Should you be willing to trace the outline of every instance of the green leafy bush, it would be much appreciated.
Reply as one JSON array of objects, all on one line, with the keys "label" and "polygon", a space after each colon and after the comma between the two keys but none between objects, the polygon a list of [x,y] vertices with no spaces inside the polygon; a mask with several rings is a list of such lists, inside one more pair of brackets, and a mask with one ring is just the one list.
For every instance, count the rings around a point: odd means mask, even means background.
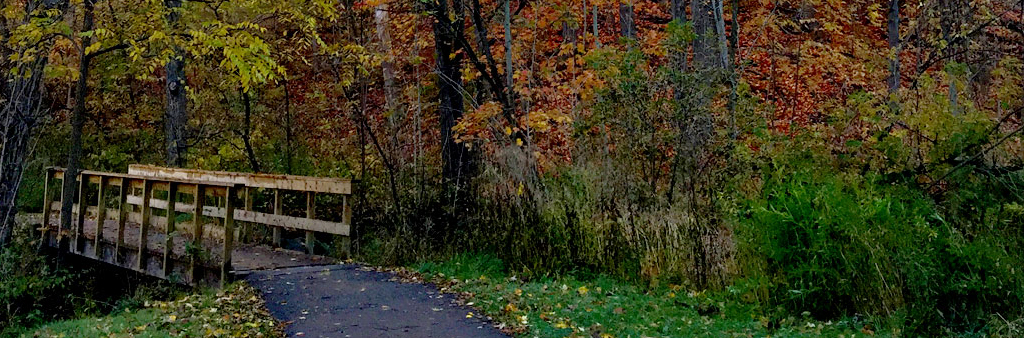
[{"label": "green leafy bush", "polygon": [[44,261],[44,257],[37,255],[28,241],[23,240],[24,236],[14,236],[16,241],[0,249],[0,305],[0,337],[14,334],[19,330],[42,322],[51,318],[52,310],[63,305],[67,295],[61,291],[69,285],[73,279],[68,273],[53,268]]},{"label": "green leafy bush", "polygon": [[737,227],[740,247],[746,257],[747,272],[759,285],[755,292],[764,303],[790,313],[808,311],[821,319],[857,315],[884,315],[903,322],[895,324],[912,334],[932,335],[954,332],[976,332],[985,330],[993,317],[1019,318],[1024,298],[1024,279],[1016,267],[1020,266],[1019,234],[1011,235],[1006,232],[1012,227],[965,228],[949,220],[960,214],[931,198],[913,184],[885,182],[881,176],[868,173],[849,174],[820,164],[824,162],[811,151],[789,153],[776,159],[774,169],[764,174],[761,194],[751,199]]}]

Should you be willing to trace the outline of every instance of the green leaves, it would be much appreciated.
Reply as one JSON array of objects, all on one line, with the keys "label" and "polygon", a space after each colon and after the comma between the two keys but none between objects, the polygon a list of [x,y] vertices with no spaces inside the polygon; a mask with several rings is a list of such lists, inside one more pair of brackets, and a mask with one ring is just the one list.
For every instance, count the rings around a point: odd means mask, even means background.
[{"label": "green leaves", "polygon": [[229,81],[237,83],[247,93],[253,85],[259,85],[275,81],[278,77],[286,75],[284,67],[279,65],[272,56],[271,47],[261,38],[255,34],[266,32],[266,29],[254,23],[247,21],[235,24],[214,21],[204,24],[201,29],[195,29],[188,32],[190,44],[186,46],[186,50],[195,57],[219,60],[218,64],[220,68],[230,74]]},{"label": "green leaves", "polygon": [[666,29],[667,36],[663,43],[671,49],[678,52],[683,52],[689,43],[691,43],[696,37],[693,28],[693,23],[689,21],[672,20],[667,26]]}]

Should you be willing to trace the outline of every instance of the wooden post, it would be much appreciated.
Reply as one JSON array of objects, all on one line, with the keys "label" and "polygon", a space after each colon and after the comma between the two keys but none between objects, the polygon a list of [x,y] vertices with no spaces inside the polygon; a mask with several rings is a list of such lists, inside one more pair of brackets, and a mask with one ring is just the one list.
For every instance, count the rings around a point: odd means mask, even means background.
[{"label": "wooden post", "polygon": [[352,216],[352,212],[348,195],[342,196],[343,206],[342,223],[349,225],[350,230],[348,235],[341,237],[341,254],[346,258],[350,258],[352,246],[352,238],[353,228],[351,222]]},{"label": "wooden post", "polygon": [[78,189],[78,212],[76,216],[75,226],[73,238],[74,247],[73,252],[82,253],[84,244],[83,238],[84,236],[85,218],[87,207],[86,194],[85,189],[88,185],[88,178],[86,174],[83,173],[79,175]]},{"label": "wooden post", "polygon": [[124,233],[129,213],[131,207],[127,202],[127,198],[131,191],[131,180],[127,178],[121,178],[121,184],[119,193],[118,214],[118,222],[117,237],[115,247],[115,260],[116,262],[121,249],[124,245]]},{"label": "wooden post", "polygon": [[[58,208],[57,212],[56,223],[56,245],[59,250],[63,250],[68,247],[67,240],[68,242],[68,229],[63,228],[63,214]],[[57,199],[58,205],[63,206],[64,194],[64,181],[67,180],[67,173],[62,170],[60,171],[55,171],[55,178],[59,175],[61,182],[60,189],[54,192]]]},{"label": "wooden post", "polygon": [[97,219],[93,250],[93,255],[99,260],[101,252],[100,247],[102,243],[103,233],[105,223],[107,215],[106,201],[105,197],[106,195],[108,179],[104,176],[100,176],[100,181],[98,186],[97,209]]},{"label": "wooden post", "polygon": [[173,237],[176,232],[176,198],[178,187],[177,183],[173,182],[168,182],[168,191],[166,215],[165,237],[163,263],[163,277],[166,279],[170,274],[173,262],[172,258],[173,254]]},{"label": "wooden post", "polygon": [[151,223],[151,215],[152,211],[150,207],[150,201],[152,197],[152,188],[153,182],[149,179],[145,180],[144,179],[142,201],[142,218],[140,228],[140,233],[138,255],[136,265],[139,271],[145,271],[147,261],[146,257],[148,242],[148,234]]},{"label": "wooden post", "polygon": [[234,218],[234,206],[232,200],[237,191],[237,186],[225,188],[225,199],[224,207],[225,211],[224,224],[224,238],[222,258],[220,283],[222,288],[229,282],[231,267],[231,256],[233,248]]},{"label": "wooden post", "polygon": [[[307,191],[306,194],[307,203],[306,218],[309,219],[315,219],[315,205],[316,193]],[[315,232],[307,230],[305,233],[305,238],[307,250],[307,253],[311,255],[315,253]]]},{"label": "wooden post", "polygon": [[[254,189],[250,187],[246,187],[244,191],[245,191],[244,202],[244,210],[249,211],[253,211]],[[244,243],[250,239],[253,225],[249,222],[245,222],[241,228],[239,239],[239,243]]]},{"label": "wooden post", "polygon": [[197,284],[200,282],[199,269],[198,270],[200,255],[203,249],[202,243],[203,231],[203,227],[204,223],[202,217],[206,194],[205,190],[205,186],[197,183],[194,197],[193,224],[193,240],[192,242],[193,252],[190,258],[190,265],[189,270],[192,283]]},{"label": "wooden post", "polygon": [[54,173],[55,169],[51,168],[47,168],[46,170],[44,182],[43,209],[43,216],[41,228],[41,236],[40,249],[47,245],[49,240],[50,218],[52,212],[53,194],[53,187]]},{"label": "wooden post", "polygon": [[[274,189],[274,214],[280,215],[283,214],[283,206],[282,195],[280,189]],[[281,247],[282,241],[282,231],[281,227],[273,226],[272,229],[272,241],[274,247]]]}]

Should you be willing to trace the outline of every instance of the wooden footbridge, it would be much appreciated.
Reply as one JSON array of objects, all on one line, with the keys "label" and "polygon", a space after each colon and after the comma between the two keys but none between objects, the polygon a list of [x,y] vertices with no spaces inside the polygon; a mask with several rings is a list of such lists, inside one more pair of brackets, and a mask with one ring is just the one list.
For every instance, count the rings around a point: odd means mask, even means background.
[{"label": "wooden footbridge", "polygon": [[[319,239],[330,238],[340,253],[347,255],[351,228],[351,204],[352,185],[350,180],[285,175],[255,174],[131,165],[127,174],[91,171],[84,171],[70,179],[62,168],[48,168],[46,173],[41,236],[44,245],[174,282],[195,285],[222,285],[236,276],[257,270],[332,263],[328,258],[315,255]],[[74,178],[77,186],[70,229],[61,229],[59,217],[63,182]],[[281,248],[286,233],[304,233],[304,252]],[[323,217],[318,217],[318,204],[329,205]],[[257,233],[263,234],[263,241],[254,241]]]}]

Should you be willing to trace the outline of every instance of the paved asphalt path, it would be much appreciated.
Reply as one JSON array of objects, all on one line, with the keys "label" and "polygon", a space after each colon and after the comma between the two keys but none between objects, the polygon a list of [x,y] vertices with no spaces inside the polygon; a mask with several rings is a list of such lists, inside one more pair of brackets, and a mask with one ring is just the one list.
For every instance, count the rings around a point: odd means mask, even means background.
[{"label": "paved asphalt path", "polygon": [[[358,265],[346,264],[259,271],[251,273],[246,279],[250,284],[262,292],[270,312],[275,318],[288,324],[285,330],[288,337],[332,338],[361,337],[453,337],[509,338],[490,324],[480,320],[474,310],[455,304],[452,295],[439,293],[432,285],[404,284],[391,280],[394,275],[362,269]],[[467,318],[468,312],[474,312],[473,318]]]}]

